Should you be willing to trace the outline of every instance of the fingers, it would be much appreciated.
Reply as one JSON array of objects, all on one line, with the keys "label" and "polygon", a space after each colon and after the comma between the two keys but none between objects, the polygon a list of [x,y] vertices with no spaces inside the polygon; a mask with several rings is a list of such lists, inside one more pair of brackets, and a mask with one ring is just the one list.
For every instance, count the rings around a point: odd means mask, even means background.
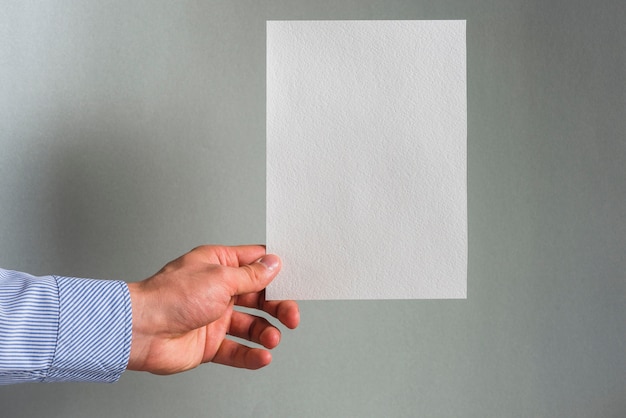
[{"label": "fingers", "polygon": [[271,361],[271,354],[269,351],[262,349],[248,347],[228,339],[224,339],[212,361],[216,363],[228,366],[255,370],[268,365]]},{"label": "fingers", "polygon": [[266,348],[270,349],[274,348],[279,344],[281,335],[280,331],[272,325],[264,318],[236,311],[233,311],[231,319],[230,328],[228,333],[233,336],[247,340],[262,345]]},{"label": "fingers", "polygon": [[221,246],[223,245],[203,245],[193,249],[187,255],[192,254],[211,264],[220,264],[222,265],[236,267],[252,263],[262,257],[266,252],[265,247],[261,245]]},{"label": "fingers", "polygon": [[[280,331],[269,323],[266,319],[252,315],[237,311],[233,311],[232,314],[229,335],[248,340],[255,343],[260,344],[269,349],[276,347],[280,341]],[[224,339],[211,361],[220,364],[233,367],[250,369],[255,370],[270,364],[272,358],[270,352],[266,350],[247,346],[228,339]]]},{"label": "fingers", "polygon": [[266,254],[266,250],[264,246],[258,245],[243,245],[241,246],[235,246],[231,248],[236,255],[239,262],[239,266],[250,264],[254,262],[262,257]]},{"label": "fingers", "polygon": [[300,315],[299,308],[296,302],[292,300],[286,300],[284,301],[273,301],[265,302],[264,309],[266,312],[275,317],[286,326],[291,329],[295,329],[299,325],[300,319]]},{"label": "fingers", "polygon": [[239,295],[249,293],[259,292],[269,284],[278,273],[281,267],[281,262],[279,257],[275,255],[266,255],[251,264],[244,265],[238,268],[232,268],[226,276],[228,280],[228,284],[231,288],[231,295]]},{"label": "fingers", "polygon": [[279,320],[284,325],[291,329],[295,329],[299,324],[300,320],[300,316],[298,304],[292,300],[281,300],[269,301],[265,300],[265,291],[247,294],[238,296],[236,304],[239,306],[262,310]]}]

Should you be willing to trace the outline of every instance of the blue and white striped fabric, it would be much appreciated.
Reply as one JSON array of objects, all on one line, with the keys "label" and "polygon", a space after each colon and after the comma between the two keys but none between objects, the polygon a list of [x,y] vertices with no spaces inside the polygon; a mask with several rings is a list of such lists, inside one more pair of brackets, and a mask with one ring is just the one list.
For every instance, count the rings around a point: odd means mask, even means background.
[{"label": "blue and white striped fabric", "polygon": [[24,273],[0,269],[0,384],[28,382],[88,381],[97,382],[116,382],[126,367],[129,357],[132,329],[132,317],[130,297],[126,283],[122,281],[109,281],[52,276],[36,277]]}]

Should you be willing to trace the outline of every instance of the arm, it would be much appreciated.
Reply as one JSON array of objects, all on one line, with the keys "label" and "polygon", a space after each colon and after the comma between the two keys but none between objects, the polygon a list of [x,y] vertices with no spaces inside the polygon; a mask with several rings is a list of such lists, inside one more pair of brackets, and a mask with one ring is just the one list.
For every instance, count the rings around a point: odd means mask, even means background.
[{"label": "arm", "polygon": [[[299,322],[298,306],[294,301],[265,301],[263,290],[280,270],[280,260],[274,255],[266,256],[263,246],[222,247],[217,245],[198,248],[168,264],[155,275],[141,282],[131,283],[47,276],[38,278],[22,273],[0,270],[0,383],[71,381],[115,382],[126,368],[164,374],[180,372],[210,361],[236,367],[254,369],[268,365],[272,358],[268,350],[279,344],[280,331],[263,318],[234,310],[234,305],[264,310],[290,328],[295,328]],[[248,347],[228,339],[229,334],[263,345],[264,349]]]},{"label": "arm", "polygon": [[129,294],[125,283],[121,281],[106,281],[53,276],[36,277],[15,271],[0,270],[0,384],[28,382],[83,381],[115,382],[124,370],[128,358],[131,335],[131,310]]}]

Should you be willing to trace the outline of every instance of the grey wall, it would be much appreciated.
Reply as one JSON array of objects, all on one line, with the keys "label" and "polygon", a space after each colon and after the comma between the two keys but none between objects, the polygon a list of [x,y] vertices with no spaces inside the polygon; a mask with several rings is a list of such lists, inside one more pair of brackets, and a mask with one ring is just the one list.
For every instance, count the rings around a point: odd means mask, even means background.
[{"label": "grey wall", "polygon": [[469,261],[467,301],[302,302],[302,327],[285,335],[271,366],[256,373],[210,365],[170,378],[129,372],[115,385],[78,384],[26,385],[0,388],[2,416],[105,417],[235,416],[312,417],[376,416],[481,417],[491,416],[614,417],[626,415],[626,58],[626,9],[622,2],[444,0],[440,1],[227,1],[185,2],[1,2],[0,16],[0,266],[36,273],[136,280],[149,276],[167,261],[199,244],[264,242],[265,26],[267,19],[467,19],[468,71],[468,136]]}]

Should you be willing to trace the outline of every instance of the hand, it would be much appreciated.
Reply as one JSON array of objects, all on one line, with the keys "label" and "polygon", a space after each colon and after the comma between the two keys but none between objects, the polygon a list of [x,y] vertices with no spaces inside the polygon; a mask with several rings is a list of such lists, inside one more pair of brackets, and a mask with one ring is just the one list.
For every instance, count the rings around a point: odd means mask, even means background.
[{"label": "hand", "polygon": [[[147,371],[157,374],[170,374],[192,369],[202,363],[213,362],[240,368],[257,369],[265,366],[271,362],[271,353],[267,350],[276,347],[281,339],[280,331],[264,318],[234,310],[234,305],[263,310],[291,329],[297,327],[299,320],[299,310],[295,301],[265,301],[264,289],[277,274],[281,266],[281,260],[275,255],[266,255],[263,246],[202,246],[169,263],[155,275],[143,281],[128,284],[132,307],[132,341],[128,369]],[[226,338],[226,334],[242,338],[261,345],[267,349],[249,347]]]}]

